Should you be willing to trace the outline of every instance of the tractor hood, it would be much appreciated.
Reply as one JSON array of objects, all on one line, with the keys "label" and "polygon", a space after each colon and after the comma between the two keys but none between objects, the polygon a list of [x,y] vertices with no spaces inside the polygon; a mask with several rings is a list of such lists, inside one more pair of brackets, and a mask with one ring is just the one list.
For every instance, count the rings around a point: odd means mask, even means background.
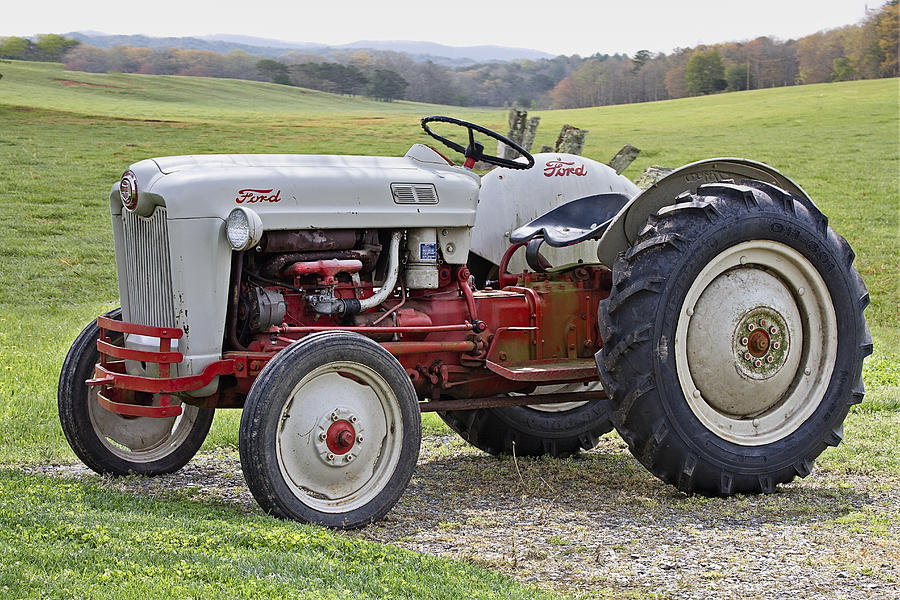
[{"label": "tractor hood", "polygon": [[[473,226],[480,179],[474,173],[448,164],[435,150],[417,144],[403,157],[379,157],[323,155],[198,155],[166,157],[143,160],[131,166],[138,192],[138,201],[133,212],[144,217],[150,216],[157,206],[166,206],[168,219],[225,218],[235,206],[246,206],[258,213],[266,229],[426,226]],[[123,209],[117,184],[111,194],[112,214],[120,214]]]}]

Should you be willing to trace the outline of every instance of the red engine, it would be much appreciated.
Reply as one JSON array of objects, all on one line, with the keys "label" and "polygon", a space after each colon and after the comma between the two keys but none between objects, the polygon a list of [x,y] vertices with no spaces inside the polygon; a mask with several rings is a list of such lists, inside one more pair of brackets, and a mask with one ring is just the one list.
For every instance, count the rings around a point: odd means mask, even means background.
[{"label": "red engine", "polygon": [[[402,362],[420,398],[432,401],[422,406],[426,410],[452,406],[438,399],[485,399],[509,392],[529,392],[539,385],[597,380],[594,356],[601,344],[596,318],[598,302],[610,294],[610,270],[597,266],[578,266],[560,271],[511,275],[502,271],[480,289],[474,289],[474,279],[466,266],[438,264],[437,289],[407,290],[402,276],[398,288],[385,300],[369,311],[323,310],[322,303],[351,303],[373,297],[375,281],[383,281],[389,265],[383,249],[390,242],[379,231],[339,231],[269,232],[258,253],[235,254],[231,308],[224,358],[235,361],[235,377],[230,388],[226,385],[215,402],[217,406],[237,404],[268,360],[289,344],[310,333],[338,329],[359,332],[378,341]],[[512,246],[506,259],[519,248]],[[476,406],[471,401],[459,406]]]}]

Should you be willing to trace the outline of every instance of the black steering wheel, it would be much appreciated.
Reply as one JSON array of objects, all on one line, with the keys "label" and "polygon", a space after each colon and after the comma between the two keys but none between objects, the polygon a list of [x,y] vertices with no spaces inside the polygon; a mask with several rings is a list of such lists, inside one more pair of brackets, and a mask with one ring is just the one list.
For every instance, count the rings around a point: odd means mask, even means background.
[{"label": "black steering wheel", "polygon": [[[421,120],[422,127],[426,133],[450,148],[463,154],[467,159],[466,166],[470,168],[474,162],[479,161],[498,166],[514,169],[530,169],[535,163],[533,156],[518,144],[498,133],[476,124],[446,116],[428,116]],[[526,159],[527,163],[518,162],[514,160],[492,155],[483,154],[484,146],[473,138],[475,130],[510,147]],[[468,129],[468,146],[465,147],[433,132],[427,125],[432,122],[440,122],[453,124]]]}]

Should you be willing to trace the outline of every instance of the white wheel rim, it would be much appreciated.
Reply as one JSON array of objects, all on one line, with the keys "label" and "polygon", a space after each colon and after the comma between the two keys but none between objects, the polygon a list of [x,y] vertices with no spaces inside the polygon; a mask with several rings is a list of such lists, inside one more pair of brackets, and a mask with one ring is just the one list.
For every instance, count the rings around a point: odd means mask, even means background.
[{"label": "white wheel rim", "polygon": [[[320,512],[343,513],[362,507],[371,501],[386,487],[400,460],[403,436],[403,422],[399,402],[392,388],[380,374],[366,365],[349,361],[336,361],[318,367],[302,378],[287,397],[280,414],[280,426],[276,436],[276,453],[279,468],[286,484],[301,502]],[[352,442],[347,449],[336,450],[326,438],[334,424],[340,424],[353,432]]]},{"label": "white wheel rim", "polygon": [[[90,421],[96,436],[111,453],[120,458],[135,463],[150,463],[161,459],[171,454],[183,445],[192,431],[200,410],[197,406],[181,404],[174,396],[171,400],[171,405],[182,405],[183,413],[177,417],[157,418],[124,416],[109,411],[100,406],[97,396],[96,388],[88,388],[88,409]],[[155,397],[152,405],[159,405],[158,397]]]},{"label": "white wheel rim", "polygon": [[[592,382],[586,386],[584,383],[572,383],[537,387],[534,394],[564,393],[598,391],[602,390],[602,385],[598,382]],[[580,407],[587,403],[587,401],[571,401],[569,402],[527,405],[528,408],[542,412],[555,413],[570,411]]]},{"label": "white wheel rim", "polygon": [[[798,429],[813,413],[822,401],[835,365],[837,346],[835,311],[825,282],[812,264],[796,250],[778,242],[759,240],[738,244],[720,253],[705,266],[689,289],[680,310],[675,337],[676,368],[681,390],[693,414],[713,433],[724,440],[747,446],[765,445],[782,439]],[[758,338],[751,339],[754,330]]]}]

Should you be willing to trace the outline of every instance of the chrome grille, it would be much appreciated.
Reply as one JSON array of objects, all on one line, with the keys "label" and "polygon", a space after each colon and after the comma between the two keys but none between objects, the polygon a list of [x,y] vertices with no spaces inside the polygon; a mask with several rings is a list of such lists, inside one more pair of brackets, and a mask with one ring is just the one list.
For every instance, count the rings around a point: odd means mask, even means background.
[{"label": "chrome grille", "polygon": [[125,244],[125,260],[126,272],[119,275],[126,278],[129,300],[129,318],[131,322],[156,327],[175,327],[170,258],[167,227],[166,208],[158,207],[149,218],[140,217],[127,210],[123,211],[123,220]]}]

